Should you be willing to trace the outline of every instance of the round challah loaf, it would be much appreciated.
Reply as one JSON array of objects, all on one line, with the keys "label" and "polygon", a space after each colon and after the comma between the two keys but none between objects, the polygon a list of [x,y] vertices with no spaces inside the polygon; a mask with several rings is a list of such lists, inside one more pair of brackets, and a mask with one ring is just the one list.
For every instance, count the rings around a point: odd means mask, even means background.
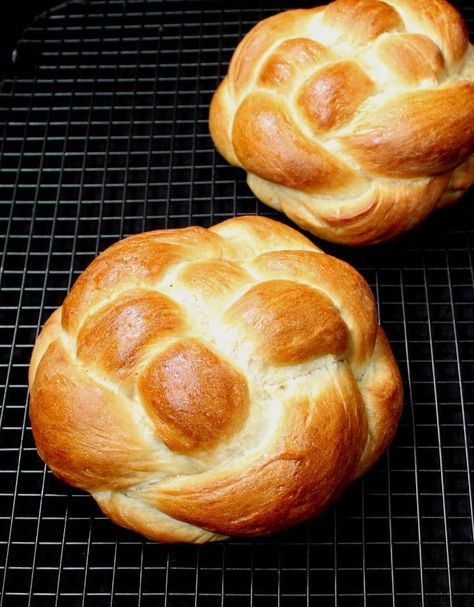
[{"label": "round challah loaf", "polygon": [[395,237],[421,222],[434,209],[455,202],[474,180],[474,53],[463,22],[456,10],[443,0],[337,0],[325,6],[280,13],[261,22],[244,37],[234,53],[228,73],[213,97],[210,110],[210,131],[217,148],[227,161],[248,171],[248,184],[257,197],[311,232],[327,240],[356,245],[375,243]]},{"label": "round challah loaf", "polygon": [[82,273],[61,306],[46,323],[36,342],[30,366],[31,424],[39,454],[59,478],[90,492],[110,519],[155,540],[167,542],[202,542],[232,535],[250,536],[278,531],[318,514],[354,479],[375,462],[394,436],[402,405],[402,390],[398,369],[382,329],[378,326],[373,296],[363,278],[347,264],[323,253],[301,234],[277,222],[259,217],[238,217],[208,229],[197,227],[151,232],[129,237],[108,248]]}]

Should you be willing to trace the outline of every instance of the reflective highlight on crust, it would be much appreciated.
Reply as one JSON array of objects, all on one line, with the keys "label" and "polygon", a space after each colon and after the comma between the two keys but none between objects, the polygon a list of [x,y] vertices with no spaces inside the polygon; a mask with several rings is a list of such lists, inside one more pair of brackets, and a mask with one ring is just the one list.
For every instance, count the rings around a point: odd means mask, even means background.
[{"label": "reflective highlight on crust", "polygon": [[274,364],[297,363],[316,357],[332,354],[337,356],[344,353],[348,344],[348,331],[338,312],[329,298],[322,293],[305,285],[283,280],[273,280],[259,283],[244,293],[225,314],[225,320],[242,328],[248,340],[257,342],[259,355]]},{"label": "reflective highlight on crust", "polygon": [[322,133],[330,130],[339,128],[352,118],[359,105],[374,91],[374,84],[370,79],[355,63],[348,61],[342,61],[323,68],[307,79],[298,96],[298,105],[315,134]]},{"label": "reflective highlight on crust", "polygon": [[402,27],[403,23],[396,10],[388,3],[375,0],[337,0],[327,5],[324,13],[323,20],[326,25],[344,32],[352,42],[358,45],[363,45],[376,39],[382,34]]},{"label": "reflective highlight on crust", "polygon": [[188,453],[197,449],[210,448],[240,427],[248,411],[248,390],[245,378],[227,362],[223,360],[196,339],[176,342],[151,361],[140,377],[138,384],[142,402],[148,414],[153,421],[158,435],[172,451]]},{"label": "reflective highlight on crust", "polygon": [[464,162],[471,153],[474,146],[474,83],[461,82],[438,90],[424,90],[402,94],[395,100],[375,108],[369,118],[362,118],[355,123],[352,134],[341,138],[344,147],[368,170],[376,174],[393,177],[421,177],[427,174],[437,174],[446,172]]},{"label": "reflective highlight on crust", "polygon": [[83,324],[77,338],[77,356],[87,364],[95,364],[114,381],[120,381],[127,378],[145,353],[147,348],[161,339],[171,336],[177,331],[183,331],[186,324],[186,315],[180,306],[166,296],[150,290],[137,290],[126,294],[118,302],[113,302],[101,309]]},{"label": "reflective highlight on crust", "polygon": [[324,147],[306,137],[296,126],[285,104],[264,93],[255,93],[247,96],[236,112],[232,134],[233,144],[237,157],[248,166],[251,171],[265,179],[273,180],[288,187],[299,188],[305,191],[326,194],[332,190],[341,191],[355,185],[356,187],[365,180],[356,174],[344,161],[337,159],[326,151]]}]

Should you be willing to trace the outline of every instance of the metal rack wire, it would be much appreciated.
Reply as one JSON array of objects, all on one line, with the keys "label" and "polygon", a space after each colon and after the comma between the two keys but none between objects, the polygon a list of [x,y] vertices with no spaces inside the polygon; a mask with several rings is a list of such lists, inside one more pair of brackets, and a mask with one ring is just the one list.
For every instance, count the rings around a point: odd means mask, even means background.
[{"label": "metal rack wire", "polygon": [[[228,166],[215,151],[207,131],[208,103],[242,34],[263,17],[286,7],[269,3],[154,0],[73,0],[40,16],[25,32],[0,90],[0,238],[1,264],[0,379],[3,391],[0,418],[0,603],[6,607],[133,605],[259,607],[339,606],[466,607],[474,605],[474,524],[473,509],[474,385],[473,192],[458,206],[434,216],[420,228],[392,244],[358,251],[322,244],[325,249],[352,263],[366,276],[376,295],[381,318],[405,377],[406,404],[399,432],[391,449],[367,475],[350,487],[341,500],[318,520],[284,533],[254,541],[234,540],[204,547],[158,545],[113,525],[100,512],[90,497],[58,481],[45,468],[34,450],[27,413],[27,369],[33,341],[46,317],[60,304],[74,280],[99,251],[122,236],[151,228],[209,225],[236,214],[260,213],[285,219],[257,202],[246,186],[243,173]],[[474,25],[474,7],[460,6],[470,28]]]}]

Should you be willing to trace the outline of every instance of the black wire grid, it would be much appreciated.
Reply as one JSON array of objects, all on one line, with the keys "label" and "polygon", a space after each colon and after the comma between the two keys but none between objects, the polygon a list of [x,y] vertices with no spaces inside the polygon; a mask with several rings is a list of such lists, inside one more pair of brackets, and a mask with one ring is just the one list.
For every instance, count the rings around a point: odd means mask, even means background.
[{"label": "black wire grid", "polygon": [[[27,412],[27,369],[32,346],[43,322],[64,298],[76,277],[101,250],[121,237],[144,230],[197,224],[208,226],[237,214],[262,214],[285,219],[257,202],[245,184],[244,172],[231,168],[215,151],[208,133],[207,119],[210,96],[225,73],[233,48],[254,23],[286,6],[239,2],[157,1],[92,0],[86,3],[73,0],[39,17],[22,35],[0,91],[0,120],[4,131],[0,141],[0,229],[3,260],[1,271],[0,382],[4,388],[0,421],[0,600],[5,607],[107,605],[212,606],[335,606],[466,607],[474,605],[474,526],[473,509],[474,386],[473,193],[454,208],[436,214],[420,228],[391,244],[358,251],[323,243],[322,247],[355,265],[368,280],[377,298],[381,320],[391,341],[405,380],[405,408],[396,440],[377,465],[318,520],[281,534],[252,541],[237,539],[205,546],[164,546],[109,523],[89,496],[58,481],[43,465],[34,449]],[[473,27],[474,7],[460,7],[469,26]]]}]

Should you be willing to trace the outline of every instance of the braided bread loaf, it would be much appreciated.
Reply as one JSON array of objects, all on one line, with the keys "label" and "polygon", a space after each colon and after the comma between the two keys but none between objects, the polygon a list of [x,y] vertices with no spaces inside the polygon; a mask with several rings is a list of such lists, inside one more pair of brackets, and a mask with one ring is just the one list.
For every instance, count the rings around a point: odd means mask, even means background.
[{"label": "braided bread loaf", "polygon": [[272,220],[256,217],[230,219],[208,230],[198,227],[150,232],[130,237],[108,248],[81,274],[63,304],[47,321],[35,345],[30,366],[31,424],[39,454],[58,477],[91,493],[111,520],[156,540],[202,542],[232,535],[250,536],[280,530],[316,515],[354,479],[372,465],[393,438],[400,413],[402,398],[399,372],[383,332],[377,323],[374,299],[364,279],[347,264],[323,253],[299,233]]},{"label": "braided bread loaf", "polygon": [[387,241],[421,222],[433,209],[455,202],[474,181],[474,53],[459,13],[443,0],[338,0],[322,7],[284,12],[262,21],[247,34],[236,49],[228,73],[213,97],[210,110],[210,131],[217,148],[227,161],[248,171],[248,184],[257,197],[311,232],[327,240],[356,245]]}]

